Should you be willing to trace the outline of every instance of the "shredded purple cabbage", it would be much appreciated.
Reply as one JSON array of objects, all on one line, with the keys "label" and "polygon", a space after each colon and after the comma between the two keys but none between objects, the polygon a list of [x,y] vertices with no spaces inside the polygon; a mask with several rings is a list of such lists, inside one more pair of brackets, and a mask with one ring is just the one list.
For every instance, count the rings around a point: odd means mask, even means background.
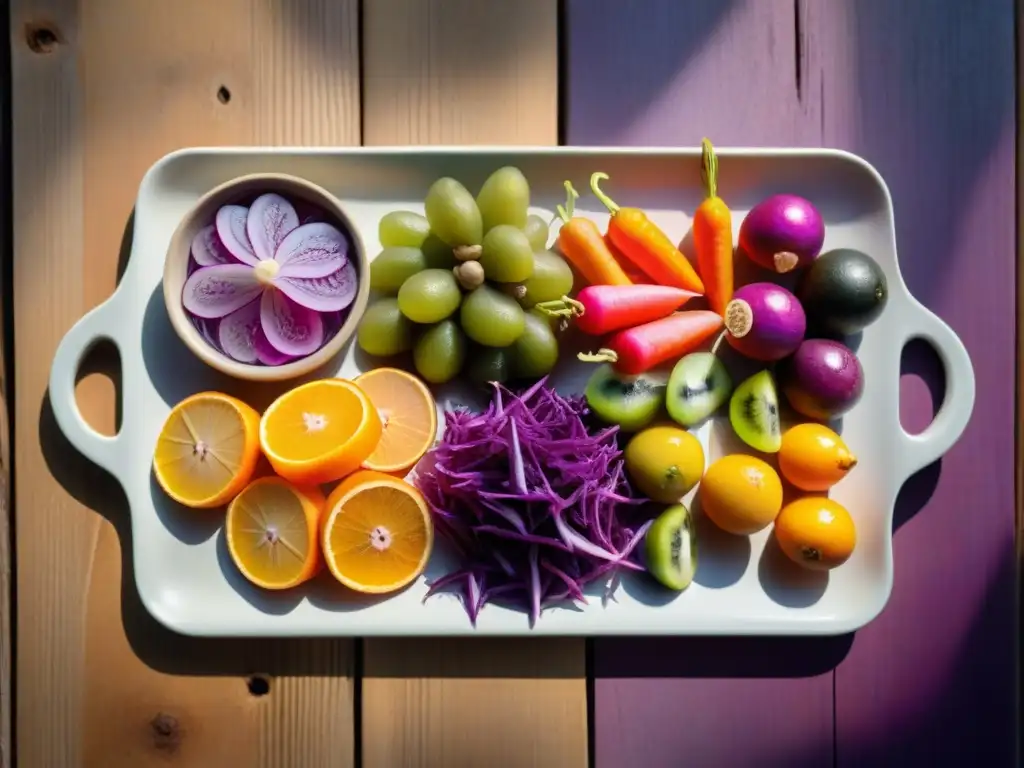
[{"label": "shredded purple cabbage", "polygon": [[543,608],[568,601],[585,603],[584,587],[604,578],[611,596],[622,570],[644,570],[634,553],[651,523],[644,510],[647,499],[633,495],[624,471],[622,453],[616,442],[617,427],[589,430],[585,422],[588,410],[583,397],[565,398],[546,385],[546,377],[518,396],[497,384],[489,407],[479,415],[462,408],[446,412],[445,434],[416,480],[431,508],[437,533],[453,546],[460,558],[459,569],[430,583],[428,597],[448,587],[458,594],[473,625],[483,605],[496,600],[525,607],[532,628]]}]

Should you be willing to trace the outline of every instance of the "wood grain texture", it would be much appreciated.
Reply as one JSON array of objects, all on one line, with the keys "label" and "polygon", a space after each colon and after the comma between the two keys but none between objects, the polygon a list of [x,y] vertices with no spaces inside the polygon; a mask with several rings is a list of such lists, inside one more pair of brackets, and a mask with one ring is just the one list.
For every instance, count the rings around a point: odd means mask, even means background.
[{"label": "wood grain texture", "polygon": [[[202,641],[179,637],[159,627],[141,607],[130,570],[130,532],[124,498],[111,479],[80,457],[59,434],[45,398],[50,361],[58,340],[84,312],[111,294],[130,238],[129,219],[138,184],[147,167],[165,153],[185,145],[250,144],[351,144],[359,141],[358,64],[358,8],[356,0],[234,0],[156,4],[117,0],[16,0],[12,3],[15,221],[15,304],[17,425],[18,669],[18,764],[58,766],[351,765],[354,753],[351,642],[274,642]],[[112,432],[117,419],[109,382],[84,381],[78,392],[82,414],[101,431]],[[269,693],[258,698],[249,694],[247,674],[270,674]]]},{"label": "wood grain texture", "polygon": [[[441,640],[366,640],[364,653],[362,755],[366,768],[494,766],[504,768],[585,766],[587,762],[587,726],[584,642],[577,640],[540,641]],[[530,0],[518,3],[482,3],[471,0],[376,0],[364,4],[363,61],[364,144],[552,144],[557,142],[557,5],[550,0]]]},{"label": "wood grain texture", "polygon": [[[595,661],[598,677],[679,676],[676,680],[597,680],[597,765],[633,765],[643,754],[651,765],[670,765],[683,753],[696,765],[903,765],[1012,764],[1014,747],[1013,646],[1013,437],[1014,325],[1014,240],[1013,8],[1010,0],[972,7],[915,0],[800,0],[792,4],[746,1],[677,3],[648,0],[641,15],[612,2],[569,0],[569,142],[695,144],[706,134],[721,144],[835,146],[859,153],[881,170],[894,197],[901,270],[913,294],[949,323],[972,353],[979,397],[972,424],[952,452],[907,482],[896,506],[896,582],[891,601],[881,617],[854,636],[826,645],[743,641],[707,649],[701,644],[598,643]],[[936,356],[926,345],[909,345],[904,356],[901,418],[907,430],[920,431],[941,399],[942,376]],[[803,674],[834,667],[835,671],[835,753],[833,758],[828,674]],[[659,648],[664,659],[696,656],[696,661],[635,663]],[[610,88],[626,99],[625,109],[602,111]],[[733,722],[760,722],[737,740]],[[786,712],[766,727],[763,712]]]},{"label": "wood grain texture", "polygon": [[[13,709],[12,688],[13,656],[11,623],[13,606],[11,516],[10,392],[11,348],[8,335],[11,330],[10,317],[12,313],[10,275],[11,260],[10,241],[10,219],[8,206],[3,206],[0,210],[0,320],[0,768],[11,768],[14,760],[12,734]],[[0,175],[0,190],[9,191],[11,167],[9,93],[0,102]],[[6,32],[7,45],[2,46],[4,59],[0,64],[0,78],[6,81],[10,74],[9,17],[0,18],[0,29]]]},{"label": "wood grain texture", "polygon": [[[729,0],[643,0],[642,7],[610,0],[568,0],[566,16],[568,45],[566,134],[569,144],[698,145],[704,135],[721,145],[820,144],[820,130],[813,99],[801,98],[796,87],[795,52],[797,41],[792,3]],[[777,766],[819,768],[833,763],[833,668],[849,646],[842,640],[765,640],[737,638],[617,639],[595,641],[595,755],[597,768],[622,768],[633,765],[672,766]]]}]

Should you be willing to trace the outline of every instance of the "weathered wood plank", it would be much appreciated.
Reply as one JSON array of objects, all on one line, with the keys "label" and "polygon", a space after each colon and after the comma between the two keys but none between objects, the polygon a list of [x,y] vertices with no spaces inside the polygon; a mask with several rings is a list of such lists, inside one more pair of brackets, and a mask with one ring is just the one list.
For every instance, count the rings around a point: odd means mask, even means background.
[{"label": "weathered wood plank", "polygon": [[[816,94],[797,89],[795,17],[793,3],[645,0],[641,7],[607,0],[568,0],[567,139],[571,144],[698,145],[704,135],[722,145],[816,145],[821,141]],[[598,768],[632,765],[757,766],[819,767],[833,762],[833,668],[849,646],[843,641],[796,641],[741,639],[614,640],[595,641],[595,749]]]},{"label": "weathered wood plank", "polygon": [[[163,631],[144,611],[135,592],[127,550],[130,534],[124,499],[108,478],[78,456],[57,431],[45,400],[50,361],[58,340],[85,310],[105,299],[114,287],[122,243],[138,184],[147,167],[166,152],[185,145],[301,143],[348,144],[359,142],[357,0],[226,0],[220,3],[141,4],[127,0],[15,0],[12,5],[14,89],[15,302],[19,417],[17,421],[18,673],[18,751],[23,765],[147,766],[176,761],[183,765],[350,765],[353,759],[351,642],[198,642]],[[78,393],[84,416],[102,432],[114,430],[111,385],[84,382]],[[251,696],[243,678],[254,671],[273,675],[267,696]],[[24,44],[26,27],[39,29],[32,46]]]},{"label": "weathered wood plank", "polygon": [[[588,758],[583,641],[520,642],[457,640],[371,640],[365,641],[363,692],[363,762],[369,768],[428,766],[584,766]],[[364,144],[551,144],[557,142],[557,38],[556,3],[546,0],[514,3],[482,3],[471,0],[377,0],[364,4],[363,62]]]}]

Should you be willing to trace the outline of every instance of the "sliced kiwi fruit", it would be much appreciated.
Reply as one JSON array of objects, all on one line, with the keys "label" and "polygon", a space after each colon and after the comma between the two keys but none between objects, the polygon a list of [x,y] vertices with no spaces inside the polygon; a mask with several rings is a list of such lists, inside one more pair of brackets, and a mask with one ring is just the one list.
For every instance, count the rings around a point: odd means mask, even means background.
[{"label": "sliced kiwi fruit", "polygon": [[654,520],[645,537],[645,558],[648,571],[659,582],[667,588],[679,591],[685,590],[692,582],[697,568],[697,549],[695,529],[689,509],[681,503],[667,508]]},{"label": "sliced kiwi fruit", "polygon": [[619,425],[622,431],[631,432],[639,430],[648,425],[656,418],[664,402],[667,382],[665,377],[647,374],[633,375],[620,374],[609,364],[603,364],[591,375],[585,390],[585,398],[592,412],[605,422]]},{"label": "sliced kiwi fruit", "polygon": [[777,388],[772,374],[766,369],[753,375],[744,381],[735,389],[730,400],[729,415],[731,424],[738,437],[749,446],[764,453],[777,453],[781,446],[781,429]]},{"label": "sliced kiwi fruit", "polygon": [[732,380],[724,364],[713,353],[701,352],[687,355],[680,359],[673,369],[668,384],[666,399],[667,410],[672,419],[683,426],[690,427],[700,423],[713,414],[728,398],[732,390]]}]

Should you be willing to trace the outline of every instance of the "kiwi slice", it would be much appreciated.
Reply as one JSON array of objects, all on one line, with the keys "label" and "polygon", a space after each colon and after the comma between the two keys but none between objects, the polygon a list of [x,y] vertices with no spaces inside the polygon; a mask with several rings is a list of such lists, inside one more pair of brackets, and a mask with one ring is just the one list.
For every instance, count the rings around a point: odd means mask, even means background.
[{"label": "kiwi slice", "polygon": [[781,430],[777,389],[771,373],[766,369],[753,375],[740,384],[733,393],[730,402],[729,415],[731,424],[738,437],[755,450],[767,453],[777,453],[781,446]]},{"label": "kiwi slice", "polygon": [[592,411],[603,421],[619,425],[622,431],[631,432],[641,429],[651,423],[658,414],[665,399],[666,378],[648,374],[632,375],[619,374],[610,364],[603,364],[591,375],[585,390],[585,398]]},{"label": "kiwi slice", "polygon": [[648,571],[659,582],[667,588],[679,591],[686,589],[692,582],[697,568],[697,549],[695,528],[688,508],[681,503],[667,508],[656,518],[645,536],[645,558]]},{"label": "kiwi slice", "polygon": [[470,352],[464,374],[471,382],[480,385],[486,385],[492,382],[503,383],[507,382],[510,376],[510,357],[508,349],[474,345]]},{"label": "kiwi slice", "polygon": [[687,355],[680,359],[673,369],[669,379],[666,397],[667,410],[673,420],[685,427],[694,426],[709,417],[727,400],[732,390],[732,380],[722,361],[712,353],[702,352]]}]

